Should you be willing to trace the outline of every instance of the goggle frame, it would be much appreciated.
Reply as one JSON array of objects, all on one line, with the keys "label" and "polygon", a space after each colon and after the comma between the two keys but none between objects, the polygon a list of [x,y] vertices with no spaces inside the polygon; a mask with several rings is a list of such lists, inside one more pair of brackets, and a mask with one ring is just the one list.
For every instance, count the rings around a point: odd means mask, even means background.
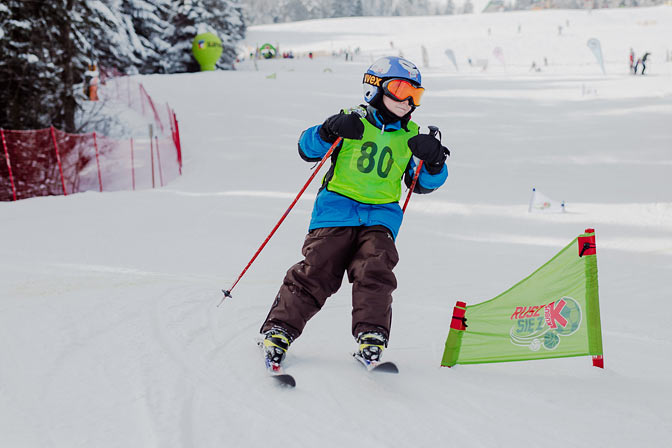
[{"label": "goggle frame", "polygon": [[[415,86],[408,80],[401,78],[391,78],[384,81],[381,86],[384,94],[394,100],[402,102],[411,99],[411,104],[415,107],[419,107],[421,103],[421,99],[425,90],[422,86]],[[394,82],[398,82],[403,89],[401,93],[397,87],[396,93],[389,89],[389,85]]]}]

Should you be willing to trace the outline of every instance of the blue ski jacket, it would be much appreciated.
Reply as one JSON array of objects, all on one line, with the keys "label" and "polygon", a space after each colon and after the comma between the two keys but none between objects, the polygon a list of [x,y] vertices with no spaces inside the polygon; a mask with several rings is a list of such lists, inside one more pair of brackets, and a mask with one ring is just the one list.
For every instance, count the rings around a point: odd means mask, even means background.
[{"label": "blue ski jacket", "polygon": [[[383,225],[390,230],[395,240],[404,217],[399,202],[383,204],[365,204],[326,189],[324,184],[318,193],[315,202],[309,227],[309,231],[317,228]],[[321,139],[319,133],[321,125],[316,125],[304,131],[301,135],[299,141],[299,154],[305,161],[318,161],[322,159],[332,144]],[[414,192],[424,194],[435,190],[444,184],[449,175],[445,163],[438,174],[431,174],[422,166]],[[399,130],[402,125],[400,121],[384,125],[381,118],[376,110],[369,106],[368,110],[367,119],[378,128],[387,131]],[[414,176],[416,164],[412,157],[406,169],[406,185],[410,186],[410,180]]]}]

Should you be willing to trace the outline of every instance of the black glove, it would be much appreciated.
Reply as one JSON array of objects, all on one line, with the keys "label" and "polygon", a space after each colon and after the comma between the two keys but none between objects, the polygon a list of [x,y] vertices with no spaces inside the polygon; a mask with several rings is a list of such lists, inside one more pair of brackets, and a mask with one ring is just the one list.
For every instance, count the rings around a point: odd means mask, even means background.
[{"label": "black glove", "polygon": [[450,153],[446,147],[442,146],[440,141],[432,135],[426,134],[418,134],[408,140],[408,145],[413,155],[424,161],[427,171],[431,174],[437,174],[440,172],[447,157]]},{"label": "black glove", "polygon": [[339,137],[358,140],[362,139],[364,130],[364,125],[361,121],[360,116],[356,113],[352,112],[347,114],[342,112],[326,119],[319,131],[320,138],[326,142],[332,143]]}]

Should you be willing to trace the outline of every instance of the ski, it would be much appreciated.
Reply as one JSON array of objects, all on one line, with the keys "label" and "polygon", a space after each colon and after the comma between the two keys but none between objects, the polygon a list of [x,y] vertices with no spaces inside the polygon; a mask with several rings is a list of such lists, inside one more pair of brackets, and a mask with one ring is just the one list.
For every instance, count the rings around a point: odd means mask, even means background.
[{"label": "ski", "polygon": [[373,362],[365,360],[359,353],[353,353],[353,357],[362,365],[365,367],[368,372],[392,373],[395,374],[400,373],[395,363],[391,362]]},{"label": "ski", "polygon": [[[292,388],[296,386],[296,382],[293,376],[289,374],[284,373],[284,371],[280,365],[270,362],[264,355],[264,359],[266,370],[270,377],[279,385]],[[257,343],[261,351],[262,355],[264,354],[263,345],[263,341],[258,341]]]},{"label": "ski", "polygon": [[296,387],[296,382],[292,375],[284,373],[283,368],[279,365],[271,362],[265,358],[266,369],[269,374],[275,381],[281,385],[291,387]]},{"label": "ski", "polygon": [[272,378],[279,384],[283,386],[292,387],[292,388],[296,386],[296,382],[293,376],[289,374],[283,373],[281,367],[277,365],[278,369],[277,370],[273,367],[268,367],[267,370]]},{"label": "ski", "polygon": [[281,374],[279,375],[273,375],[272,378],[276,379],[279,384],[283,386],[294,388],[296,384],[295,380],[292,375],[286,374]]}]

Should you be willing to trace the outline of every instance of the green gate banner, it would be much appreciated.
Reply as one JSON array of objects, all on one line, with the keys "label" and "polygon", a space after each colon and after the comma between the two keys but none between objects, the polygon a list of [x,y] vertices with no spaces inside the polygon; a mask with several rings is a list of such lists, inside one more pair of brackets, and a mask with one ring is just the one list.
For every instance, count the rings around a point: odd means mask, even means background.
[{"label": "green gate banner", "polygon": [[600,321],[595,233],[593,229],[586,229],[586,233],[580,235],[545,264],[529,276],[498,296],[488,301],[469,306],[462,302],[457,302],[454,312],[442,360],[442,366],[450,367],[459,364],[489,363],[592,355],[594,366],[603,367],[601,325]]}]

